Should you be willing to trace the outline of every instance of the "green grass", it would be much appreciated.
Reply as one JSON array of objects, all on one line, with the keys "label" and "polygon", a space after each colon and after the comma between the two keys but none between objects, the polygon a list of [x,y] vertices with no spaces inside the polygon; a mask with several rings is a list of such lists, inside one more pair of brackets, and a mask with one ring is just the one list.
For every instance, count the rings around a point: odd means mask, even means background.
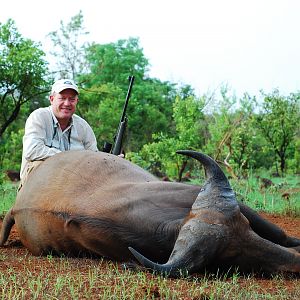
[{"label": "green grass", "polygon": [[[264,173],[259,178],[255,175],[250,175],[247,179],[231,180],[232,187],[237,194],[237,198],[256,210],[272,213],[282,214],[296,217],[296,216],[300,217],[300,177],[296,175],[289,175],[285,177],[271,177]],[[266,178],[271,180],[273,184],[266,188],[262,186],[262,178]]]},{"label": "green grass", "polygon": [[6,213],[13,205],[14,204],[17,192],[18,185],[17,184],[13,184],[9,182],[5,182],[0,185],[0,215],[2,215]]},{"label": "green grass", "polygon": [[[256,210],[272,213],[283,214],[293,216],[300,216],[300,177],[296,175],[289,175],[283,178],[279,177],[270,177],[266,172],[262,172],[259,179],[255,173],[255,175],[251,174],[247,179],[238,179],[240,180],[231,179],[230,182],[234,191],[236,192],[237,198]],[[18,185],[6,182],[0,185],[0,215],[5,214],[13,204],[15,200]],[[271,179],[274,184],[267,188],[261,188],[261,177]],[[284,197],[285,193],[287,197]],[[199,183],[197,180],[196,184]]]},{"label": "green grass", "polygon": [[0,273],[0,299],[7,299],[192,299],[210,300],[240,299],[244,300],[267,299],[279,300],[290,299],[300,299],[299,279],[293,278],[287,287],[284,278],[278,275],[268,280],[259,280],[252,276],[242,276],[237,273],[230,276],[204,275],[197,277],[191,277],[175,279],[171,279],[145,272],[123,269],[120,264],[109,261],[101,260],[62,258],[53,258],[49,261],[45,258],[27,257],[23,268],[16,271],[13,267]]}]

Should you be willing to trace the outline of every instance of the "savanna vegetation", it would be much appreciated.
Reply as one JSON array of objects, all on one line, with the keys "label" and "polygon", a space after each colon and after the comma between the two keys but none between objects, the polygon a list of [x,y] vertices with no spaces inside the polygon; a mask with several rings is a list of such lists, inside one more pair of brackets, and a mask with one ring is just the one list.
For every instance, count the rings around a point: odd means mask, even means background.
[{"label": "savanna vegetation", "polygon": [[[0,158],[1,181],[8,177],[4,174],[9,170],[19,170],[20,166],[25,121],[31,111],[38,107],[49,105],[48,98],[51,85],[56,78],[70,77],[78,82],[81,91],[78,113],[90,123],[94,130],[101,150],[105,141],[113,141],[121,114],[127,89],[129,75],[135,75],[135,83],[127,112],[129,119],[124,146],[126,157],[158,176],[174,180],[193,180],[198,177],[199,167],[194,162],[176,154],[177,149],[189,149],[201,151],[216,159],[232,179],[246,180],[251,177],[259,176],[263,172],[267,178],[293,176],[297,179],[300,169],[300,132],[299,128],[300,110],[300,91],[295,91],[283,96],[277,88],[267,94],[262,90],[259,97],[246,94],[238,98],[225,86],[221,87],[219,93],[206,93],[196,95],[192,86],[156,79],[149,76],[150,65],[136,37],[105,44],[79,42],[88,34],[83,25],[83,15],[80,11],[66,24],[62,22],[59,30],[47,34],[53,43],[52,54],[56,59],[56,66],[51,69],[40,44],[24,37],[19,33],[14,21],[10,19],[0,26]],[[298,183],[294,183],[293,188],[296,192]],[[258,186],[265,183],[259,181]]]},{"label": "savanna vegetation", "polygon": [[261,92],[259,99],[246,93],[240,99],[230,94],[230,90],[224,85],[220,90],[220,95],[210,94],[196,95],[191,86],[160,80],[149,76],[150,65],[136,37],[107,44],[79,43],[81,37],[87,34],[83,26],[83,16],[81,12],[70,20],[68,24],[61,23],[60,29],[48,35],[53,43],[53,53],[57,61],[56,69],[49,70],[48,63],[40,44],[21,36],[13,20],[0,25],[0,146],[1,150],[0,167],[2,171],[10,169],[19,169],[22,147],[22,139],[24,123],[30,112],[38,107],[48,105],[47,97],[53,80],[60,77],[71,77],[79,83],[81,91],[78,113],[89,121],[96,134],[100,150],[105,140],[112,141],[119,121],[127,88],[129,75],[134,75],[136,79],[128,109],[129,123],[124,149],[130,159],[151,171],[179,180],[187,170],[193,173],[195,168],[186,159],[175,154],[176,149],[188,149],[201,150],[219,161],[233,177],[247,176],[252,170],[265,169],[276,175],[298,174],[300,170],[299,100],[300,92],[283,95],[276,89],[269,93]]}]

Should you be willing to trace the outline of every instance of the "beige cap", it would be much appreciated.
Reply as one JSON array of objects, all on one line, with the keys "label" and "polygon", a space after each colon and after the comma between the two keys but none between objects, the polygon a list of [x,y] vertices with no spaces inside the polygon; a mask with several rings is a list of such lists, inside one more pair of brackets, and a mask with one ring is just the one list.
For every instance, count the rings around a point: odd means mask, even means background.
[{"label": "beige cap", "polygon": [[79,91],[77,86],[74,82],[73,80],[69,79],[60,79],[55,82],[52,87],[51,94],[55,93],[59,93],[64,90],[67,89],[71,89],[75,90],[79,95]]}]

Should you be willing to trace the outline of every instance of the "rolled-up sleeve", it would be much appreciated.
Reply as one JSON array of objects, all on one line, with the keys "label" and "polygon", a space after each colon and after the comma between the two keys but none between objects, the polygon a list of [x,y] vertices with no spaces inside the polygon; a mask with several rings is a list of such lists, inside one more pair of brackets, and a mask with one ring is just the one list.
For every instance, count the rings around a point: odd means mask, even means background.
[{"label": "rolled-up sleeve", "polygon": [[91,127],[85,120],[78,116],[77,115],[73,115],[73,124],[71,138],[71,150],[81,150],[86,149],[84,150],[98,151],[96,138],[94,132]]},{"label": "rolled-up sleeve", "polygon": [[25,125],[25,133],[23,139],[23,157],[28,161],[42,160],[61,152],[61,150],[55,148],[51,148],[50,145],[47,145],[47,129],[49,132],[50,126],[45,121],[45,117],[41,111],[37,110],[32,113],[28,118]]}]

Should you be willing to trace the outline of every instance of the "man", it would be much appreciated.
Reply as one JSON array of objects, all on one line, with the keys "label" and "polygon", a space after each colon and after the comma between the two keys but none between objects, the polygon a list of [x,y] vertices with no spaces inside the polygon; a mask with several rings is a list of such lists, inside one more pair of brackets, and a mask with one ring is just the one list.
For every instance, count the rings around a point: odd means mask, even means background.
[{"label": "man", "polygon": [[53,84],[50,96],[50,106],[45,108],[40,108],[32,112],[26,121],[25,132],[23,139],[23,146],[22,163],[20,175],[21,179],[20,189],[25,182],[29,173],[43,161],[49,157],[63,151],[88,149],[94,151],[98,151],[96,139],[93,131],[89,124],[83,119],[74,113],[78,102],[79,91],[77,85],[71,79],[60,79]]}]

